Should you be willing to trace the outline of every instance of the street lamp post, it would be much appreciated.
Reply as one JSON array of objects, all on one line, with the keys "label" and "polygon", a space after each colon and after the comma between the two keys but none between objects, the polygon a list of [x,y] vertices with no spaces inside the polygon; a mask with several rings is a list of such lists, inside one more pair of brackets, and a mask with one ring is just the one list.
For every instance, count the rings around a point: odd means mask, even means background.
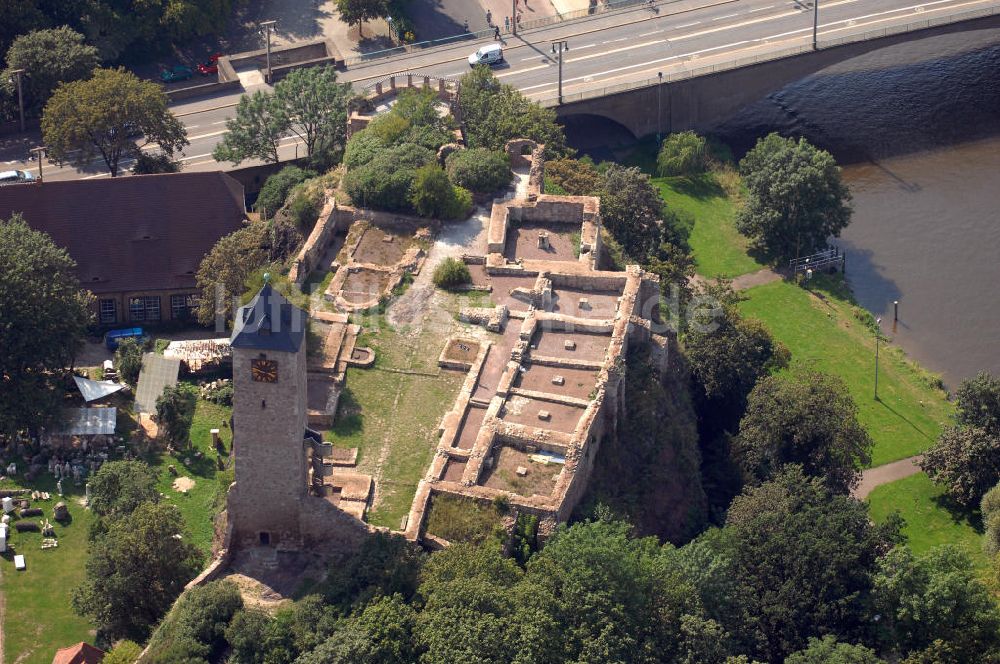
[{"label": "street lamp post", "polygon": [[662,139],[662,116],[661,95],[663,79],[663,72],[658,72],[657,74],[659,82],[657,88],[657,107],[658,111],[657,116],[657,143]]},{"label": "street lamp post", "polygon": [[563,104],[563,94],[562,90],[563,78],[563,51],[569,51],[568,42],[564,40],[556,41],[551,43],[551,53],[557,56],[558,62],[558,100],[559,104]]},{"label": "street lamp post", "polygon": [[875,400],[878,400],[878,386],[879,364],[879,342],[881,318],[877,318],[876,321],[877,324],[875,332],[875,372],[874,395]]},{"label": "street lamp post", "polygon": [[517,36],[517,6],[518,0],[511,0],[512,4],[512,13],[510,18],[511,24],[511,28],[513,36]]},{"label": "street lamp post", "polygon": [[25,69],[15,69],[10,71],[12,78],[12,80],[16,85],[18,97],[19,111],[20,129],[21,133],[25,131],[25,122],[24,107],[22,85],[22,77],[25,72]]},{"label": "street lamp post", "polygon": [[266,30],[266,74],[265,79],[268,84],[271,84],[272,75],[271,62],[271,40],[270,36],[272,27],[276,24],[276,20],[269,20],[261,23],[261,26]]},{"label": "street lamp post", "polygon": [[819,0],[814,0],[814,14],[813,37],[813,49],[818,51],[818,14]]}]

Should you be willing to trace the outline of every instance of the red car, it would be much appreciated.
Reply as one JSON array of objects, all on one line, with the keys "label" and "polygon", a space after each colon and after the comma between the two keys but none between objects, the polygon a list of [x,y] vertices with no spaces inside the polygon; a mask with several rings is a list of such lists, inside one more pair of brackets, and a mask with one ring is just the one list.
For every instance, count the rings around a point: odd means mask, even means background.
[{"label": "red car", "polygon": [[206,62],[197,65],[197,70],[201,75],[206,76],[214,74],[217,74],[218,70],[217,61],[221,55],[217,53],[212,55]]}]

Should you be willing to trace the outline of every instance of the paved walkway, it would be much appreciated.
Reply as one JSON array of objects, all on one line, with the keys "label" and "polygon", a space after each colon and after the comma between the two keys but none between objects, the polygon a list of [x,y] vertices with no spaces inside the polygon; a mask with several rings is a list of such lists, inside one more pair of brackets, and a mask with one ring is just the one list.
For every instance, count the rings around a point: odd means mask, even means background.
[{"label": "paved walkway", "polygon": [[918,464],[922,460],[922,455],[915,456],[866,470],[863,473],[861,482],[851,494],[857,499],[864,500],[875,488],[913,475],[922,471]]}]

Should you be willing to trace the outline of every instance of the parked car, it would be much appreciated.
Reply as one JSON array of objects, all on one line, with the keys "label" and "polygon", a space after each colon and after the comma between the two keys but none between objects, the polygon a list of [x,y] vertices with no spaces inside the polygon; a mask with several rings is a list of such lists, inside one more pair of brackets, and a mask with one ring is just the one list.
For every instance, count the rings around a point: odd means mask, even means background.
[{"label": "parked car", "polygon": [[480,64],[485,64],[491,66],[503,62],[503,52],[501,44],[490,44],[480,48],[468,57],[469,66],[474,67]]},{"label": "parked car", "polygon": [[186,80],[192,78],[193,72],[191,68],[184,65],[176,65],[161,72],[160,77],[162,82],[169,83]]},{"label": "parked car", "polygon": [[32,173],[21,170],[9,170],[0,172],[0,185],[27,183],[34,182],[36,179]]},{"label": "parked car", "polygon": [[208,60],[197,65],[197,72],[203,76],[217,74],[218,70],[217,62],[221,55],[217,53],[210,56]]}]

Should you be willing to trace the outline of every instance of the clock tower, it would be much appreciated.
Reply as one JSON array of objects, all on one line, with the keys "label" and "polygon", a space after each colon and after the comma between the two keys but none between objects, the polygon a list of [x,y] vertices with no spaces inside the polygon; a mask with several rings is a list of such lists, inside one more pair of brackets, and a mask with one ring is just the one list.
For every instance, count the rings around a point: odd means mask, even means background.
[{"label": "clock tower", "polygon": [[265,285],[249,304],[237,310],[231,339],[234,383],[233,416],[235,482],[228,495],[227,512],[236,542],[295,547],[300,540],[300,515],[304,501],[308,499],[308,474],[304,438],[307,422],[307,373],[306,336],[307,314],[273,289],[266,274]]}]

